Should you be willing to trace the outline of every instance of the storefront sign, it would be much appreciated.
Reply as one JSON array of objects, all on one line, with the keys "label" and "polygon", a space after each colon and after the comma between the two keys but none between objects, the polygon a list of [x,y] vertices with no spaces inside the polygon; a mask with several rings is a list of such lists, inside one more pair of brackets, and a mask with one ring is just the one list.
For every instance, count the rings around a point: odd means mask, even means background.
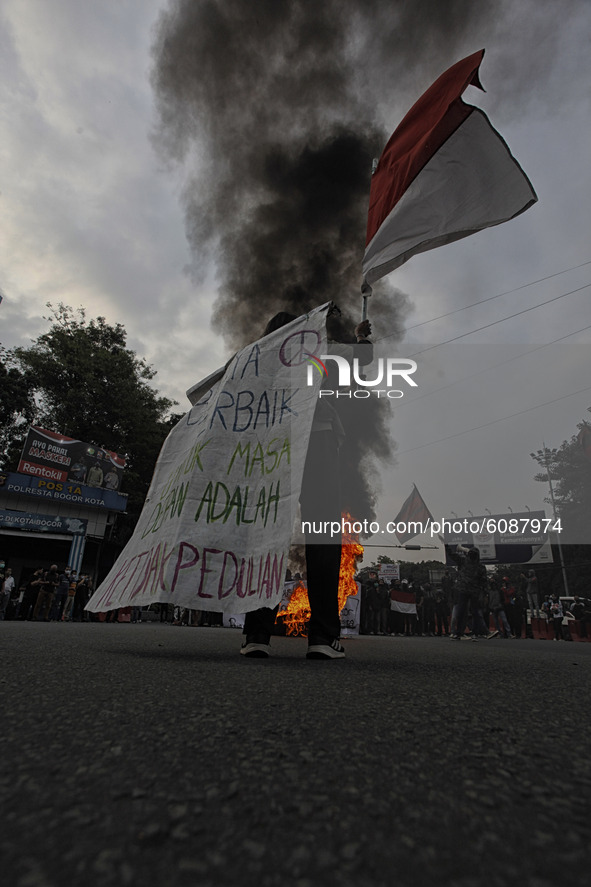
[{"label": "storefront sign", "polygon": [[79,535],[85,535],[88,522],[84,519],[63,517],[59,516],[6,510],[0,509],[0,529],[7,530],[19,530],[40,533]]},{"label": "storefront sign", "polygon": [[127,504],[127,495],[109,490],[90,487],[78,483],[54,481],[11,472],[0,473],[0,492],[6,492],[57,501],[96,507],[113,511],[125,511]]}]

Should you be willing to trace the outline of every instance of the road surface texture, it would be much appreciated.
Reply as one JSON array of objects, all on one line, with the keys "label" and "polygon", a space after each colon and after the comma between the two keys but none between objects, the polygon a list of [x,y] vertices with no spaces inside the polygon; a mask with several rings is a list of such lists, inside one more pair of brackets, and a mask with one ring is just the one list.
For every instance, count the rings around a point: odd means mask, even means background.
[{"label": "road surface texture", "polygon": [[356,887],[430,885],[465,887],[588,885],[591,880],[591,704],[591,644],[526,640],[452,641],[448,639],[365,637],[345,641],[345,661],[306,661],[304,639],[273,638],[274,658],[253,661],[237,655],[242,636],[231,629],[144,624],[60,624],[1,622],[0,633],[3,728],[2,747],[1,880],[6,887],[136,887],[207,887],[211,885],[274,887]]}]

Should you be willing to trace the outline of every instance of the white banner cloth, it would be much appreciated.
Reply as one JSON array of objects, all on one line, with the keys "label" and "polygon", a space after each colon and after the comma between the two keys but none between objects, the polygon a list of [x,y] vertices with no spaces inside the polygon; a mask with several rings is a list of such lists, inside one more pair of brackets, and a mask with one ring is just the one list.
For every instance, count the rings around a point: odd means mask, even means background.
[{"label": "white banner cloth", "polygon": [[132,537],[108,575],[91,598],[86,609],[96,612],[127,606],[144,606],[158,601],[196,609],[241,614],[262,606],[274,607],[281,599],[293,526],[296,517],[305,459],[321,376],[315,372],[313,385],[307,385],[307,368],[310,358],[325,352],[328,303],[250,345],[234,356],[221,375],[171,432],[162,448],[144,507]]}]

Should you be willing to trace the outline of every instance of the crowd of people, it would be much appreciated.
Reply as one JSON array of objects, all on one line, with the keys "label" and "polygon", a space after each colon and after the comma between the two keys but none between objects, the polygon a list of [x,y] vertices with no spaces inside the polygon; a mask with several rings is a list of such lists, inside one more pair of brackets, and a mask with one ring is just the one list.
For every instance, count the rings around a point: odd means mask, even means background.
[{"label": "crowd of people", "polygon": [[[567,608],[556,594],[546,595],[540,603],[535,572],[531,570],[521,573],[516,586],[508,577],[487,574],[474,548],[458,554],[458,571],[446,569],[438,587],[405,579],[387,582],[377,571],[371,569],[361,577],[360,610],[360,634],[398,637],[421,636],[460,638],[467,637],[515,639],[532,636],[531,622],[528,617],[540,619],[552,626],[555,640],[568,640],[569,635],[564,626],[564,616],[570,616],[576,621],[581,638],[591,638],[591,600],[574,595]],[[69,566],[60,571],[55,563],[47,569],[38,567],[18,588],[10,567],[0,574],[0,620],[59,622],[96,620],[98,616],[84,610],[93,592],[93,582],[88,574],[77,575]],[[146,607],[133,607],[123,611],[114,608],[102,617],[107,622],[117,622],[122,618],[133,623],[157,619],[162,623],[193,626],[223,626],[223,614],[159,603],[157,616],[145,614]]]},{"label": "crowd of people", "polygon": [[[95,621],[102,617],[84,610],[94,590],[94,584],[89,574],[78,574],[68,566],[61,571],[55,563],[48,568],[38,567],[18,588],[11,567],[0,573],[0,620],[11,620],[45,622],[72,622]],[[146,615],[147,606],[110,610],[100,619],[112,623],[123,620],[135,623],[158,620],[163,623],[178,625],[211,626],[223,626],[223,614],[183,608],[171,604],[162,603],[155,605],[159,613]]]},{"label": "crowd of people", "polygon": [[536,572],[530,569],[521,573],[517,585],[508,578],[487,574],[475,548],[458,554],[458,570],[445,570],[440,586],[435,588],[429,583],[416,583],[411,580],[392,580],[388,582],[375,570],[370,570],[361,587],[360,633],[370,635],[448,637],[455,640],[470,637],[515,639],[532,636],[531,618],[543,619],[553,626],[555,640],[567,640],[568,635],[563,624],[565,616],[570,615],[576,620],[582,637],[591,637],[591,601],[576,594],[567,609],[556,594],[546,595],[540,605]]},{"label": "crowd of people", "polygon": [[39,566],[18,588],[10,568],[6,569],[4,577],[0,581],[0,619],[6,620],[57,622],[62,621],[82,621],[85,617],[84,609],[93,591],[93,584],[90,576],[85,574],[78,575],[68,567],[60,571],[57,564],[52,564],[47,570]]}]

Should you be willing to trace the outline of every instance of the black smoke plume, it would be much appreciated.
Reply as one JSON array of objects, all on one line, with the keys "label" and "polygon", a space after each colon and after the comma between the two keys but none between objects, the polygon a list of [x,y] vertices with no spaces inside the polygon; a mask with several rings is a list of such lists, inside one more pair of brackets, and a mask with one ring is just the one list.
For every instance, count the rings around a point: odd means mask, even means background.
[{"label": "black smoke plume", "polygon": [[[407,92],[417,98],[435,76],[459,58],[457,45],[470,22],[487,14],[471,0],[322,0],[172,0],[156,26],[153,79],[160,123],[156,139],[162,157],[182,164],[188,176],[183,198],[195,275],[214,257],[218,271],[219,290],[212,321],[233,349],[259,337],[268,319],[282,309],[298,315],[331,299],[340,306],[349,336],[360,319],[360,287],[372,159],[379,155],[394,125],[408,108]],[[373,460],[389,460],[393,455],[387,408],[377,402],[365,402],[363,421],[346,409],[343,423],[353,429],[347,456],[349,507],[356,517],[372,517],[375,495],[365,470]],[[401,329],[408,298],[385,285],[369,305],[375,331],[394,342]],[[384,128],[379,109],[386,101],[389,106],[388,125]],[[479,48],[479,44],[467,48],[466,54]]]}]

